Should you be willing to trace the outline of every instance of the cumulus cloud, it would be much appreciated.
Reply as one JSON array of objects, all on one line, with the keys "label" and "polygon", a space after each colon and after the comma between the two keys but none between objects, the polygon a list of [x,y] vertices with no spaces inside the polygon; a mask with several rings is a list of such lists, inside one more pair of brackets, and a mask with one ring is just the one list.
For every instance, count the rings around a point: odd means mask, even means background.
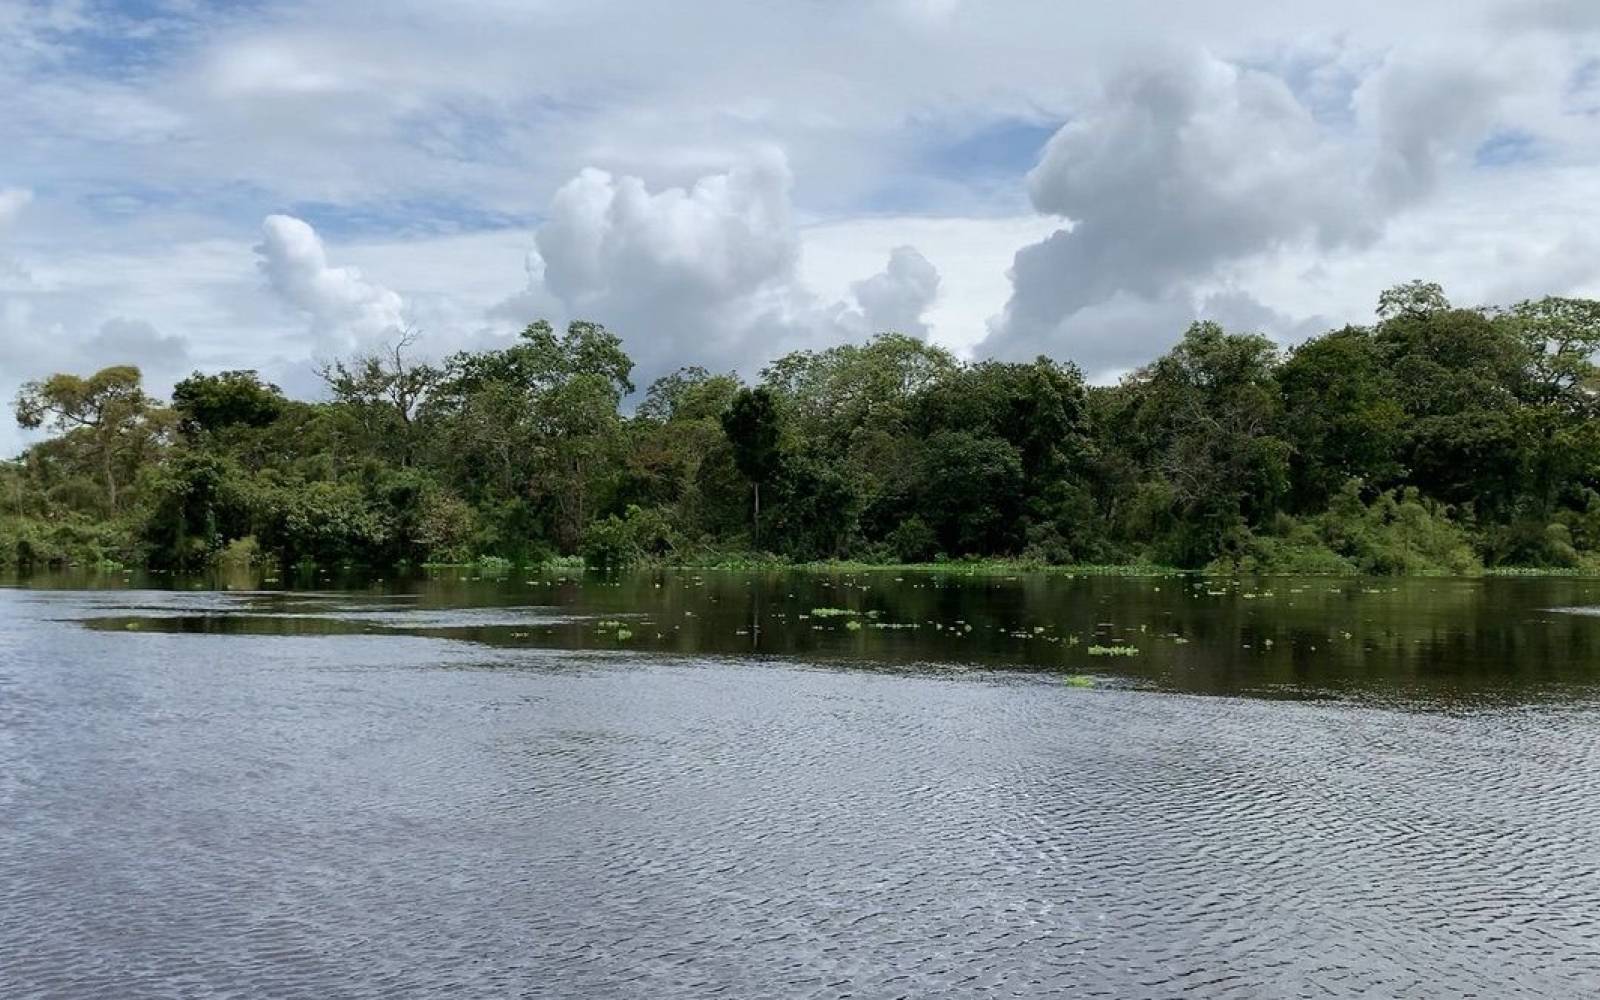
[{"label": "cumulus cloud", "polygon": [[254,247],[258,267],[273,292],[286,304],[307,317],[319,351],[343,352],[393,336],[405,326],[405,303],[397,292],[365,278],[356,267],[330,265],[324,243],[309,223],[288,215],[269,215],[262,224],[262,242]]},{"label": "cumulus cloud", "polygon": [[[1330,122],[1315,112],[1281,75],[1198,52],[1169,53],[1135,63],[1112,75],[1100,94],[1051,139],[1027,183],[1036,210],[1070,219],[1070,225],[1017,252],[1012,269],[1013,295],[980,350],[1012,357],[1044,352],[1074,357],[1090,371],[1119,369],[1154,354],[1181,333],[1180,312],[1191,319],[1204,313],[1208,291],[1230,265],[1291,247],[1313,246],[1324,252],[1369,246],[1395,213],[1429,196],[1444,165],[1490,127],[1504,82],[1489,67],[1461,59],[1393,58],[1363,80],[1351,95],[1353,122]],[[1253,308],[1244,314],[1288,330],[1299,327],[1298,321]],[[1085,328],[1096,318],[1112,320],[1120,335],[1096,337]]]},{"label": "cumulus cloud", "polygon": [[546,265],[543,258],[537,249],[529,249],[524,256],[524,270],[527,281],[523,290],[492,305],[486,312],[487,318],[496,323],[509,323],[519,327],[541,317],[553,321],[565,316],[565,308],[548,289],[545,282]]},{"label": "cumulus cloud", "polygon": [[[1600,157],[1600,6],[1590,0],[1230,0],[1222,5],[1130,0],[1114,5],[952,0],[770,5],[708,0],[701,18],[638,0],[519,5],[487,0],[440,5],[351,2],[221,10],[212,5],[0,4],[0,134],[9,137],[0,205],[0,398],[21,374],[86,368],[104,322],[144,317],[206,367],[257,366],[302,392],[308,354],[346,354],[413,322],[431,353],[501,341],[530,318],[598,318],[623,334],[646,377],[687,361],[751,370],[775,354],[894,327],[981,355],[1050,353],[1107,373],[1149,360],[1201,315],[1295,339],[1320,312],[1332,323],[1368,318],[1377,289],[1412,276],[1441,279],[1460,302],[1550,291],[1594,292],[1595,164]],[[346,220],[334,247],[296,218],[268,222],[260,241],[236,220],[297,205]],[[1041,155],[1036,129],[1066,122]],[[541,59],[527,59],[526,38],[542,39]]]},{"label": "cumulus cloud", "polygon": [[[538,244],[546,262],[546,280],[553,292],[576,304],[625,293],[653,300],[670,291],[693,297],[727,298],[747,294],[784,277],[791,270],[799,248],[790,219],[789,194],[793,182],[784,159],[771,153],[724,173],[703,177],[690,188],[672,188],[652,194],[638,177],[614,177],[603,170],[586,169],[556,193],[548,222],[539,229]],[[610,280],[618,269],[639,267],[637,278],[624,289],[615,288]]]},{"label": "cumulus cloud", "polygon": [[893,331],[926,338],[930,331],[924,316],[937,299],[940,283],[939,271],[914,246],[900,246],[891,250],[889,260],[884,271],[852,285],[852,292],[859,305],[861,324],[867,333]]},{"label": "cumulus cloud", "polygon": [[537,253],[529,255],[529,290],[490,311],[500,317],[555,301],[565,317],[602,321],[622,335],[643,380],[682,364],[751,368],[783,351],[821,346],[891,328],[926,336],[925,312],[934,301],[940,280],[936,268],[911,246],[895,248],[882,272],[853,283],[851,300],[825,303],[799,277],[801,239],[793,219],[790,170],[782,154],[768,150],[687,185],[651,191],[642,179],[589,168],[560,188],[536,234]]},{"label": "cumulus cloud", "polygon": [[1353,97],[1358,116],[1375,132],[1375,150],[1368,180],[1383,209],[1401,208],[1429,195],[1437,186],[1443,169],[1488,133],[1495,120],[1500,102],[1513,90],[1513,80],[1502,78],[1495,64],[1463,59],[1459,53],[1402,54],[1388,60],[1361,84]]}]

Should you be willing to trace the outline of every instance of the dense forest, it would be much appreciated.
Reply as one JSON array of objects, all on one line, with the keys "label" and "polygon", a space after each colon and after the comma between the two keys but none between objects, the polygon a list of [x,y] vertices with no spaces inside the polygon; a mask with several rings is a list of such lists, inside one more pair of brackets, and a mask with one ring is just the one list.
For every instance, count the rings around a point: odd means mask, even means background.
[{"label": "dense forest", "polygon": [[476,561],[519,564],[580,557],[590,566],[764,560],[908,563],[993,557],[1043,564],[1147,563],[1235,571],[1362,573],[1475,572],[1488,565],[1600,570],[1600,387],[1593,355],[1600,346],[1600,301],[1552,298],[1505,307],[1454,308],[1434,284],[1415,282],[1383,293],[1374,325],[1339,328],[1283,352],[1268,338],[1196,322],[1171,351],[1110,387],[1089,386],[1070,362],[965,362],[918,339],[887,332],[864,344],[793,353],[773,361],[749,387],[735,375],[684,367],[637,393],[620,339],[596,323],[531,324],[511,346],[418,363],[413,338],[325,367],[326,401],[293,401],[249,370],[193,375],[177,385],[167,405],[143,393],[138,368],[116,365],[90,375],[57,374],[25,385],[14,404],[19,424],[57,432],[0,468],[0,566],[95,564],[193,571],[220,563],[376,567]]}]

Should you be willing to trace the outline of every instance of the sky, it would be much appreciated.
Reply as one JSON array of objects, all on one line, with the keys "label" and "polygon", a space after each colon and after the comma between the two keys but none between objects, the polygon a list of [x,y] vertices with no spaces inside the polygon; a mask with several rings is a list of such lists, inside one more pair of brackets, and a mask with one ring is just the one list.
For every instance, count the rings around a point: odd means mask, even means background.
[{"label": "sky", "polygon": [[[376,348],[410,329],[427,355],[507,344],[532,319],[601,321],[624,338],[640,385],[683,364],[754,376],[771,357],[901,330],[976,358],[1073,360],[1094,381],[1109,381],[1167,350],[1197,317],[1292,344],[1332,326],[1369,321],[1380,289],[1415,278],[1439,281],[1458,304],[1502,303],[1549,294],[1600,296],[1600,3],[1595,0],[1121,0],[691,0],[673,5],[641,0],[258,0],[0,0],[0,398],[47,374],[134,362],[157,394],[190,372],[252,367],[296,396],[317,395],[316,363]],[[15,454],[31,437],[0,421],[0,454]]]}]

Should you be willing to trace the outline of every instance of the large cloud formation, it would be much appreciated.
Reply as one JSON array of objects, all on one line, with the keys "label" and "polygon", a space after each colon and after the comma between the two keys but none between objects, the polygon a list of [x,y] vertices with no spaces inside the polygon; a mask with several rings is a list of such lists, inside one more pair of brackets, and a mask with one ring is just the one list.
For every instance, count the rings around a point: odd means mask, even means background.
[{"label": "large cloud formation", "polygon": [[690,185],[651,192],[642,179],[587,168],[559,189],[536,236],[537,259],[530,263],[530,290],[494,311],[505,316],[509,305],[524,307],[555,299],[567,317],[602,321],[622,335],[645,380],[684,363],[749,371],[763,361],[789,350],[818,347],[891,329],[918,336],[929,333],[924,315],[938,293],[938,270],[912,246],[894,248],[883,271],[853,283],[851,299],[825,303],[799,278],[801,243],[791,204],[792,177],[783,155],[769,151],[748,158],[727,171],[702,176]]},{"label": "large cloud formation", "polygon": [[[687,361],[751,372],[775,354],[895,327],[971,353],[1071,358],[1101,378],[1156,356],[1198,315],[1264,330],[1287,342],[1318,326],[1368,318],[1377,289],[1414,276],[1442,281],[1458,301],[1502,301],[1525,294],[1600,295],[1595,234],[1600,226],[1600,7],[1592,0],[1219,0],[1215,3],[1044,4],[1019,0],[876,0],[768,5],[706,0],[689,19],[674,6],[629,0],[524,4],[471,0],[458,3],[103,4],[42,0],[0,8],[0,134],[8,138],[0,187],[0,398],[26,377],[92,367],[106,348],[156,364],[261,368],[294,392],[316,391],[307,361],[363,349],[414,322],[429,353],[502,342],[528,319],[589,317],[612,324],[641,362],[638,379]],[[104,325],[122,316],[151,324],[150,336]],[[259,239],[246,222],[285,212]],[[19,438],[0,422],[0,454]]]},{"label": "large cloud formation", "polygon": [[[1291,248],[1308,247],[1324,252],[1369,246],[1394,215],[1434,193],[1445,165],[1488,135],[1496,120],[1496,103],[1516,90],[1494,65],[1455,58],[1393,57],[1344,93],[1319,93],[1308,79],[1298,93],[1285,76],[1190,50],[1133,63],[1110,76],[1098,95],[1052,137],[1027,182],[1035,210],[1071,220],[1071,225],[1017,252],[1012,268],[1013,294],[979,351],[1014,357],[1043,352],[1074,357],[1092,372],[1113,371],[1147,359],[1190,318],[1239,307],[1243,292],[1218,289],[1236,263]],[[1294,322],[1252,303],[1241,313],[1280,327]]]},{"label": "large cloud formation", "polygon": [[273,291],[288,305],[308,318],[317,351],[340,353],[369,346],[386,339],[393,339],[405,326],[404,301],[397,292],[365,278],[356,267],[330,265],[324,243],[311,225],[293,216],[269,215],[262,224],[262,242],[255,247],[259,268]]}]

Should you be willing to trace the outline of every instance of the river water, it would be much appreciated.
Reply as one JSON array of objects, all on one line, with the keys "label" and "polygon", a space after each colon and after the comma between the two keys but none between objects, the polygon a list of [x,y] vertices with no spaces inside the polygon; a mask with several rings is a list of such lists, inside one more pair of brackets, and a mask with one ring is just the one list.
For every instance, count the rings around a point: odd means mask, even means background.
[{"label": "river water", "polygon": [[373,583],[318,591],[218,591],[132,580],[39,579],[0,589],[0,996],[7,997],[1119,997],[1583,997],[1600,992],[1600,580],[1253,581],[875,574],[836,576],[663,573],[612,579],[553,574]]}]

